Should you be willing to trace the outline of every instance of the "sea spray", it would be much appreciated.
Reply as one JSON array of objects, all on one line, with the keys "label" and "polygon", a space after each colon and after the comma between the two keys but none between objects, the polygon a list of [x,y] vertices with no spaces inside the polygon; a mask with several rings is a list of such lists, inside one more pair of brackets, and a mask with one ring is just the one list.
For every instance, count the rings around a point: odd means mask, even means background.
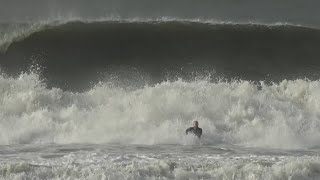
[{"label": "sea spray", "polygon": [[202,140],[204,144],[238,144],[259,147],[270,147],[287,148],[310,147],[319,145],[320,123],[318,116],[319,111],[320,85],[319,81],[298,80],[290,81],[285,80],[277,84],[266,85],[262,81],[259,86],[248,81],[218,82],[211,82],[207,80],[198,80],[189,82],[181,80],[171,82],[167,81],[150,86],[145,86],[138,89],[130,90],[115,86],[110,82],[101,83],[88,91],[81,93],[76,93],[62,90],[58,88],[47,88],[45,84],[40,81],[38,74],[21,74],[18,78],[0,77],[1,117],[1,144],[40,143],[110,143],[133,144],[184,144],[184,132],[194,119],[198,120],[204,131]]}]

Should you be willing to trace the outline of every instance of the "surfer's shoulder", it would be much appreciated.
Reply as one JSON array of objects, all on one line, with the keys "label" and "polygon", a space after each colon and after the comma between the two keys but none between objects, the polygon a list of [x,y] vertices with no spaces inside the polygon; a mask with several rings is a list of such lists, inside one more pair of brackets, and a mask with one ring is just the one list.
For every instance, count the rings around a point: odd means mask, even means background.
[{"label": "surfer's shoulder", "polygon": [[189,131],[193,129],[193,127],[189,127],[188,129],[187,127],[187,131]]}]

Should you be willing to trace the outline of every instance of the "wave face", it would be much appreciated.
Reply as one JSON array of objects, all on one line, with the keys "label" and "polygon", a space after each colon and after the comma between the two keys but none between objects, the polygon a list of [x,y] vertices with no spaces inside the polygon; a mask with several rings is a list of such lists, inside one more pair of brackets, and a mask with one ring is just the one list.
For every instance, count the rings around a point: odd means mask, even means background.
[{"label": "wave face", "polygon": [[[1,44],[3,52],[0,56],[0,67],[9,75],[18,75],[22,71],[27,71],[32,65],[37,64],[42,67],[42,74],[47,81],[47,85],[69,90],[81,91],[90,89],[89,83],[95,83],[102,79],[103,75],[121,71],[125,67],[136,68],[138,72],[148,76],[151,82],[160,82],[170,74],[183,78],[193,73],[214,70],[220,76],[227,78],[237,78],[256,81],[267,79],[277,82],[287,79],[305,78],[314,79],[319,78],[318,70],[320,65],[318,61],[320,54],[320,30],[310,28],[283,24],[277,25],[214,23],[199,21],[183,20],[117,21],[107,20],[105,21],[81,21],[46,23],[39,25],[34,25],[27,28],[15,27],[15,31],[3,30]],[[4,30],[4,24],[0,27]]]},{"label": "wave face", "polygon": [[301,148],[319,146],[320,130],[319,112],[320,106],[320,81],[297,80],[289,81],[285,80],[278,84],[268,85],[262,83],[258,86],[247,81],[221,82],[213,83],[206,80],[201,80],[190,82],[180,80],[172,82],[163,82],[154,86],[146,86],[140,89],[128,90],[114,86],[110,83],[101,83],[90,90],[82,93],[74,93],[55,88],[47,89],[36,74],[23,74],[17,79],[0,76],[0,134],[0,145],[32,143],[109,143],[132,144],[193,144],[193,139],[184,135],[185,130],[195,118],[199,121],[204,130],[203,143],[208,145],[217,144],[235,144],[259,147],[288,148]]}]

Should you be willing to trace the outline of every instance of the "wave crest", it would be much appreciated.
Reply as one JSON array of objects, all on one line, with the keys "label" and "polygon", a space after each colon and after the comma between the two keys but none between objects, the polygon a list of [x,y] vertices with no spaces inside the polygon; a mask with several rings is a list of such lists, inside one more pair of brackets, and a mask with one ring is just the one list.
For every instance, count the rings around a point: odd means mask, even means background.
[{"label": "wave crest", "polygon": [[98,23],[133,23],[131,24],[138,23],[173,23],[195,23],[211,25],[246,25],[244,24],[251,25],[273,27],[280,26],[284,26],[301,27],[301,25],[296,24],[285,23],[279,22],[271,24],[264,24],[257,22],[236,23],[229,21],[219,21],[211,19],[180,19],[168,17],[156,18],[157,19],[141,18],[137,18],[123,19],[113,16],[94,19],[83,19],[79,17],[75,17],[61,18],[50,20],[46,20],[37,22],[27,23],[4,23],[0,24],[0,52],[5,53],[11,44],[25,39],[37,32],[45,31],[48,29],[55,28],[71,23],[83,23],[87,24]]}]

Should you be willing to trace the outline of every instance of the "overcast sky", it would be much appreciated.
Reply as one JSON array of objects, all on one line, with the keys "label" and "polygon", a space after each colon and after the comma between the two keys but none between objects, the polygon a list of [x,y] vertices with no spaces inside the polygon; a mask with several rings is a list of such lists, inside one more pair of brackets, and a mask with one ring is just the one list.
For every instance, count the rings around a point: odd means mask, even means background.
[{"label": "overcast sky", "polygon": [[0,21],[6,21],[38,19],[44,19],[57,16],[69,16],[71,15],[85,17],[99,17],[112,15],[119,16],[126,18],[135,17],[148,17],[152,18],[166,16],[184,18],[211,18],[219,20],[232,21],[242,21],[279,22],[287,22],[310,25],[316,26],[320,26],[320,1],[314,0],[0,0]]}]

